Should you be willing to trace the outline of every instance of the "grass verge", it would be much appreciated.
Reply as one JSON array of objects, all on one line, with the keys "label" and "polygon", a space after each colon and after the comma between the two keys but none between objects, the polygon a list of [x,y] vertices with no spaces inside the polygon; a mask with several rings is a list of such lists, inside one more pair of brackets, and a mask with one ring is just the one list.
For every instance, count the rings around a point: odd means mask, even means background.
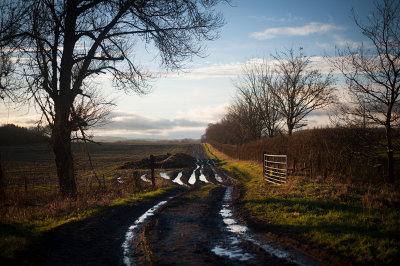
[{"label": "grass verge", "polygon": [[162,195],[176,188],[176,186],[169,186],[167,187],[163,187],[156,190],[138,194],[126,198],[115,200],[109,204],[90,208],[86,210],[79,211],[66,216],[56,217],[42,217],[35,219],[30,219],[14,222],[0,222],[0,264],[5,265],[15,264],[18,259],[18,255],[32,248],[35,244],[39,242],[44,233],[52,229],[67,223],[86,219],[114,206],[120,205],[124,205]]},{"label": "grass verge", "polygon": [[399,189],[388,185],[380,185],[346,183],[333,179],[313,179],[291,176],[287,184],[279,186],[270,184],[262,179],[262,166],[256,163],[234,160],[205,144],[204,147],[207,154],[221,167],[229,171],[237,177],[240,184],[245,188],[245,192],[239,203],[247,215],[247,219],[260,226],[264,230],[291,237],[308,243],[316,248],[332,250],[340,256],[361,264],[385,265],[395,264],[400,260],[400,196]]}]

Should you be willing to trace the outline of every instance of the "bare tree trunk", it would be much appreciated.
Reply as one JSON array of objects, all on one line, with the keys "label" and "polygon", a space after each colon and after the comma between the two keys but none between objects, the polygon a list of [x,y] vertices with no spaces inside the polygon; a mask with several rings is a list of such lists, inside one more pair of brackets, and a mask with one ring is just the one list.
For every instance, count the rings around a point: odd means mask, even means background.
[{"label": "bare tree trunk", "polygon": [[1,151],[0,154],[0,199],[4,199],[5,197],[5,189],[4,178],[3,171],[1,163]]},{"label": "bare tree trunk", "polygon": [[77,198],[77,190],[74,172],[73,160],[71,148],[71,140],[70,135],[71,133],[69,129],[65,127],[66,123],[61,123],[56,121],[53,130],[52,135],[53,149],[55,156],[55,160],[57,169],[57,173],[59,181],[60,190],[63,197]]},{"label": "bare tree trunk", "polygon": [[395,178],[394,167],[394,159],[392,137],[391,132],[391,128],[390,124],[388,125],[386,125],[386,135],[387,157],[388,163],[387,167],[389,177],[389,181],[390,183],[394,183]]},{"label": "bare tree trunk", "polygon": [[287,124],[288,130],[288,135],[292,135],[293,130],[293,126],[294,127],[292,123],[288,122]]}]

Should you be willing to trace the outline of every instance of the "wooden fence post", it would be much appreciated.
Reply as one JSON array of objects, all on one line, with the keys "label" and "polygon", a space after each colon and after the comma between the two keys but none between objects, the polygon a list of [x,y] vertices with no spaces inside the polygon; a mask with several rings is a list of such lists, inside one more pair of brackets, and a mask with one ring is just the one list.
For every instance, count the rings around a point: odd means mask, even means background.
[{"label": "wooden fence post", "polygon": [[152,155],[150,155],[150,160],[151,176],[152,186],[154,189],[155,185],[155,181],[154,170],[154,156]]}]

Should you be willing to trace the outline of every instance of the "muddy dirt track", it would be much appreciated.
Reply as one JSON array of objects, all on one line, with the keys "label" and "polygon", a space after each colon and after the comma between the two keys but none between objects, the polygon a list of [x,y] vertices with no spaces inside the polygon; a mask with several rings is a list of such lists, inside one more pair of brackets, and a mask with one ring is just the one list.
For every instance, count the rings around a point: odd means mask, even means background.
[{"label": "muddy dirt track", "polygon": [[[175,179],[179,178],[182,185],[167,195],[124,206],[116,206],[86,220],[68,223],[49,232],[43,241],[37,245],[37,249],[32,251],[24,263],[30,265],[267,265],[318,264],[306,258],[282,251],[260,238],[235,217],[232,201],[232,189],[234,185],[234,179],[216,166],[213,161],[208,159],[200,145],[195,145],[192,156],[197,159],[196,165],[191,168],[175,174],[170,178],[171,182],[180,183]],[[218,186],[204,186],[208,184],[214,184]]]}]

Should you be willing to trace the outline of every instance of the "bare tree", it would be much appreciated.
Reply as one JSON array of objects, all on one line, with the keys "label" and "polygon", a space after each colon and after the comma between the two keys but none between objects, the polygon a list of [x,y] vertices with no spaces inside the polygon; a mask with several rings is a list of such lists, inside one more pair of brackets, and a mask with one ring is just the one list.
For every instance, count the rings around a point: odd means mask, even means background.
[{"label": "bare tree", "polygon": [[281,117],[278,108],[276,97],[272,92],[272,89],[274,77],[273,72],[269,65],[267,60],[263,59],[260,61],[255,61],[243,66],[241,74],[234,83],[238,93],[237,97],[244,99],[248,104],[253,105],[254,110],[259,114],[252,116],[253,120],[257,118],[261,119],[266,135],[270,137],[275,136],[279,130]]},{"label": "bare tree", "polygon": [[76,185],[71,148],[71,132],[82,125],[82,115],[77,108],[78,98],[87,96],[85,83],[91,83],[96,75],[108,73],[113,77],[114,85],[121,90],[144,93],[148,85],[146,81],[150,75],[139,67],[133,56],[134,43],[142,40],[148,44],[152,43],[158,49],[161,60],[161,65],[167,69],[178,69],[182,62],[195,55],[201,55],[203,48],[200,44],[202,40],[214,40],[217,36],[216,30],[224,24],[221,15],[214,10],[214,6],[223,0],[206,1],[202,0],[142,0],[138,1],[124,0],[95,0],[91,1],[81,0],[26,0],[13,2],[16,9],[24,7],[29,11],[20,19],[18,32],[9,36],[14,42],[22,41],[18,48],[18,53],[29,59],[18,65],[23,69],[24,80],[28,87],[28,93],[38,104],[44,116],[52,128],[52,141],[61,193],[68,197],[76,197]]},{"label": "bare tree", "polygon": [[286,121],[288,134],[291,135],[293,131],[306,125],[305,117],[312,111],[323,108],[333,102],[335,98],[333,85],[334,81],[333,76],[329,73],[324,76],[320,71],[311,67],[310,58],[305,56],[301,47],[297,55],[292,48],[285,52],[277,53],[273,57],[277,62],[274,67],[276,71],[276,78],[275,83],[271,86],[273,93],[276,97],[279,108],[278,110]]},{"label": "bare tree", "polygon": [[17,4],[10,0],[2,0],[0,6],[0,82],[0,99],[4,100],[7,98],[11,100],[16,100],[15,92],[20,88],[21,84],[15,76],[16,72],[16,68],[15,63],[19,63],[19,58],[14,53],[18,48],[20,41],[12,38],[19,30],[23,16],[27,13],[27,9]]},{"label": "bare tree", "polygon": [[383,126],[386,130],[386,147],[389,178],[390,182],[394,182],[395,178],[394,167],[394,162],[393,129],[399,126],[400,120],[400,101],[399,97],[400,89],[400,2],[396,0],[385,0],[375,2],[376,9],[373,14],[369,16],[366,24],[361,23],[357,17],[354,9],[352,10],[354,21],[364,36],[368,38],[372,44],[372,48],[367,48],[363,45],[354,50],[349,47],[343,50],[339,50],[337,59],[332,61],[333,65],[340,70],[346,79],[350,100],[342,111],[345,114],[350,117],[358,118],[372,125]]},{"label": "bare tree", "polygon": [[240,144],[259,139],[261,138],[263,128],[263,124],[259,113],[257,107],[252,98],[252,95],[237,95],[234,100],[234,103],[228,107],[228,113],[225,118],[225,119],[234,123],[238,125],[240,134]]}]

